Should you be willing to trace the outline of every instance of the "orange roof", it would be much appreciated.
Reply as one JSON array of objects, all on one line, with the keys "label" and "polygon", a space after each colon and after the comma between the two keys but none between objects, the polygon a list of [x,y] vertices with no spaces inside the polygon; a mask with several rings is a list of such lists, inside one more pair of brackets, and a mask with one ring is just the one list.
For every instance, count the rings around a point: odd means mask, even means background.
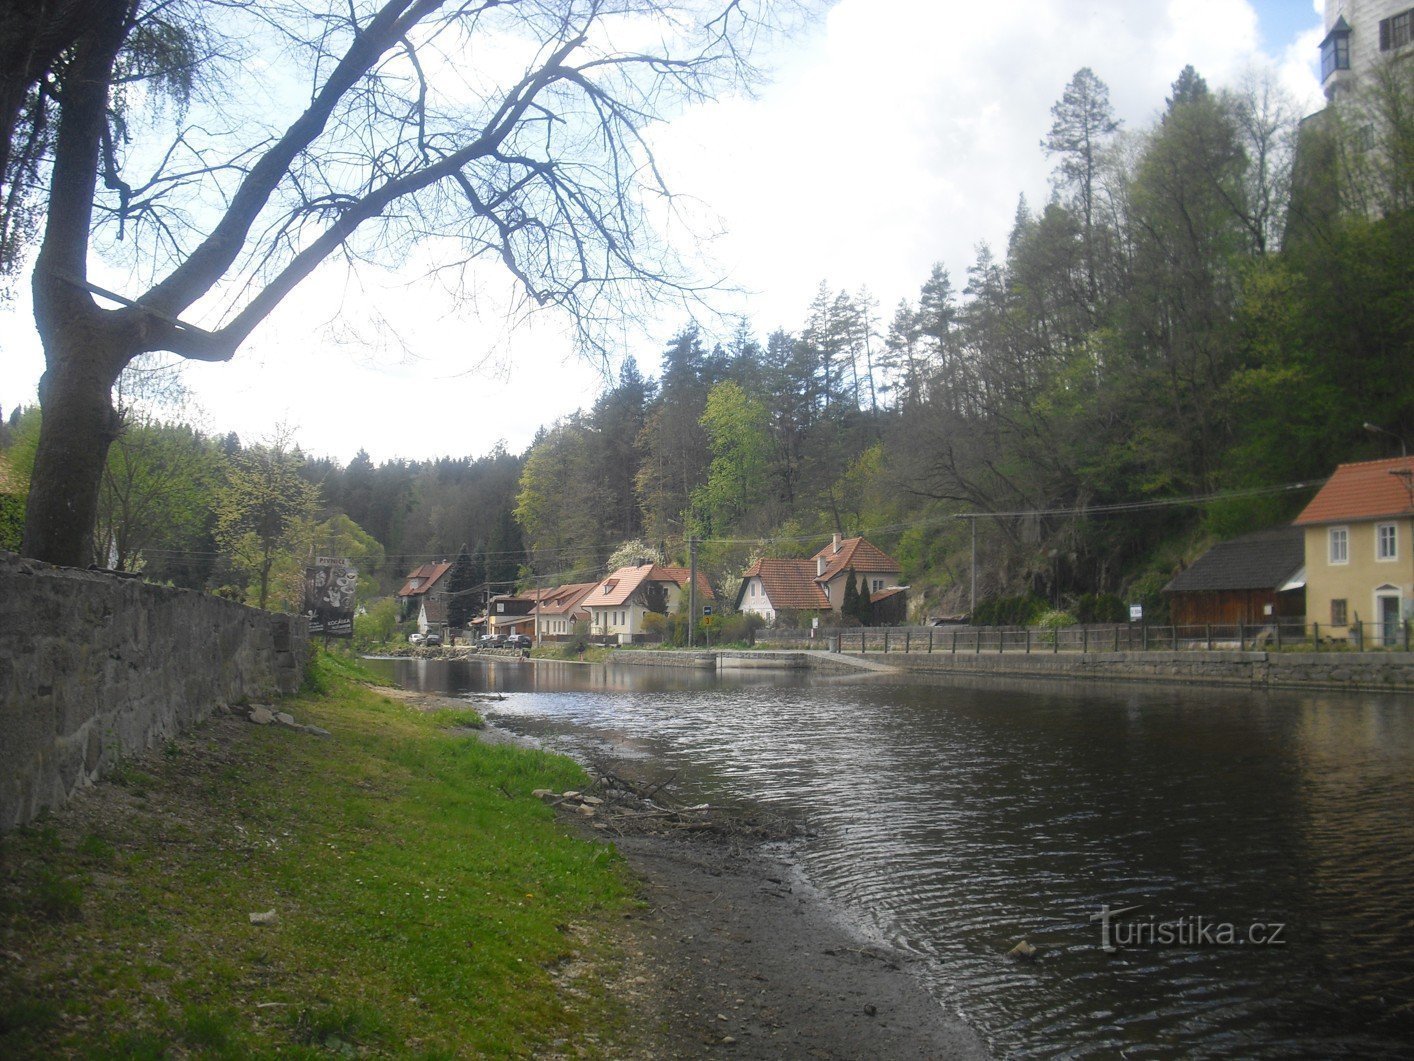
[{"label": "orange roof", "polygon": [[540,601],[540,616],[559,616],[573,613],[586,595],[595,587],[596,583],[562,585],[551,590],[548,595]]},{"label": "orange roof", "polygon": [[[437,563],[429,562],[421,565],[407,575],[404,586],[397,592],[396,596],[401,597],[422,596],[431,590],[436,583],[453,566],[451,562],[443,562]],[[410,585],[413,579],[423,579],[422,583],[414,589]]]},{"label": "orange roof", "polygon": [[[673,581],[681,588],[686,588],[691,577],[691,569],[687,567],[682,567],[659,565],[654,565],[650,578],[656,581]],[[699,599],[714,600],[715,596],[705,573],[699,571],[697,575],[697,592]]]},{"label": "orange roof", "polygon": [[859,573],[900,573],[901,566],[862,536],[843,540],[838,551],[834,551],[833,541],[828,543],[814,554],[811,559],[812,564],[821,557],[826,558],[826,569],[817,577],[822,581],[829,581],[842,572],[852,568]]},{"label": "orange roof", "polygon": [[1414,456],[1341,464],[1294,522],[1297,526],[1357,520],[1366,520],[1414,514]]},{"label": "orange roof", "polygon": [[[775,610],[792,609],[821,610],[830,608],[830,603],[821,586],[815,580],[817,565],[813,559],[782,558],[763,558],[755,563],[743,573],[742,592],[751,577],[760,577],[768,601]],[[737,602],[738,609],[743,598],[740,590]]]},{"label": "orange roof", "polygon": [[[690,579],[690,569],[645,564],[640,566],[620,568],[596,586],[578,602],[585,607],[616,607],[625,604],[645,582],[671,582],[683,588]],[[698,594],[702,600],[714,600],[711,588],[703,573],[699,572],[697,580]]]}]

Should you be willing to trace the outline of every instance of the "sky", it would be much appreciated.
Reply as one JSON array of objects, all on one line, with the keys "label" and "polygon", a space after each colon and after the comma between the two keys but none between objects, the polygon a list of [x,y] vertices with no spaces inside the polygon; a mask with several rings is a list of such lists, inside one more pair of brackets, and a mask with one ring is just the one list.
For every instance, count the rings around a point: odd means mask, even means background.
[{"label": "sky", "polygon": [[[700,248],[705,273],[726,281],[714,305],[721,313],[746,315],[760,339],[777,327],[796,330],[820,282],[832,290],[869,291],[884,327],[901,298],[913,299],[935,263],[946,265],[959,289],[982,241],[1003,248],[1021,195],[1037,207],[1048,198],[1051,163],[1038,146],[1050,125],[1050,109],[1077,68],[1088,66],[1109,86],[1114,110],[1128,128],[1143,128],[1155,118],[1180,68],[1191,62],[1213,87],[1234,86],[1255,69],[1273,69],[1303,114],[1322,104],[1315,63],[1322,30],[1319,0],[1002,0],[983,5],[947,0],[838,0],[823,18],[771,51],[769,82],[753,96],[700,105],[652,131],[652,144],[671,186],[700,202],[702,215],[720,235]],[[493,272],[481,301],[458,303],[428,279],[417,255],[396,268],[351,276],[341,266],[323,268],[263,324],[230,363],[187,368],[194,421],[208,430],[260,441],[285,424],[306,452],[346,461],[362,448],[376,461],[480,455],[500,443],[519,452],[541,426],[591,404],[606,380],[600,368],[575,355],[561,327],[550,318],[513,324],[503,310],[506,279]],[[32,402],[43,363],[22,282],[15,304],[0,310],[0,410]],[[687,319],[679,313],[624,335],[624,350],[655,373],[660,350]]]}]

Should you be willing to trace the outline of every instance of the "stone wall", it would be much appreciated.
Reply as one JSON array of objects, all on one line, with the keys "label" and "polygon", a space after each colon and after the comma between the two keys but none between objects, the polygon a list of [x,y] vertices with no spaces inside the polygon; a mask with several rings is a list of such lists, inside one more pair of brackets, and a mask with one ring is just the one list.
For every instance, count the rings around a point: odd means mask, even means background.
[{"label": "stone wall", "polygon": [[135,579],[44,565],[0,551],[0,830],[26,823],[44,809],[61,806],[75,790],[90,783],[122,755],[146,749],[209,715],[217,706],[293,693],[301,683],[308,644],[307,623],[302,617],[272,614],[192,591],[149,585]]},{"label": "stone wall", "polygon": [[1274,687],[1310,687],[1341,690],[1414,692],[1414,652],[1252,652],[1194,650],[1075,653],[981,653],[957,653],[869,655],[905,672],[994,675],[1017,677],[1146,681]]}]

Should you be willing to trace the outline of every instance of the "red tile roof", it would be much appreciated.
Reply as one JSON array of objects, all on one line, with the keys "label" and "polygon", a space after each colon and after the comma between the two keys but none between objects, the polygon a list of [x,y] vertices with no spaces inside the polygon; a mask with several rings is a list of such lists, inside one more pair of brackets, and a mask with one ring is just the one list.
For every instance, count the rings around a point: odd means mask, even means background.
[{"label": "red tile roof", "polygon": [[1397,458],[1341,464],[1294,522],[1297,526],[1357,520],[1367,520],[1414,514],[1414,457]]},{"label": "red tile roof", "polygon": [[[830,603],[821,586],[815,580],[817,565],[813,559],[782,558],[763,558],[755,563],[743,574],[742,591],[744,591],[750,578],[759,576],[771,607],[776,610],[787,609],[822,610],[831,608]],[[744,596],[739,591],[737,605],[739,609]]]},{"label": "red tile roof", "polygon": [[554,616],[573,615],[585,596],[598,584],[592,583],[562,585],[551,590],[546,597],[542,598],[539,611],[541,616]]},{"label": "red tile roof", "polygon": [[[672,582],[684,589],[690,578],[690,569],[646,564],[638,566],[621,568],[593,588],[580,602],[585,607],[617,607],[626,603],[645,582]],[[703,573],[699,571],[697,579],[697,590],[700,600],[711,600],[715,599],[709,583]]]},{"label": "red tile roof", "polygon": [[862,536],[843,540],[837,553],[832,540],[811,557],[812,566],[821,556],[826,559],[826,570],[818,577],[823,581],[829,581],[842,572],[851,568],[858,573],[887,573],[896,574],[901,571],[901,567],[896,560],[884,553]]},{"label": "red tile roof", "polygon": [[[453,566],[451,562],[429,562],[421,565],[407,575],[404,586],[397,592],[396,597],[410,597],[426,595],[446,573]],[[419,578],[423,579],[422,584],[415,588],[411,587],[412,580]]]},{"label": "red tile roof", "polygon": [[[660,565],[654,565],[650,578],[656,581],[673,581],[681,588],[686,589],[691,576],[691,568]],[[699,600],[715,600],[715,595],[705,574],[699,570],[697,577],[697,593]]]},{"label": "red tile roof", "polygon": [[908,588],[904,586],[891,587],[872,593],[870,597],[871,604],[877,603],[885,599],[900,593],[906,593]]}]

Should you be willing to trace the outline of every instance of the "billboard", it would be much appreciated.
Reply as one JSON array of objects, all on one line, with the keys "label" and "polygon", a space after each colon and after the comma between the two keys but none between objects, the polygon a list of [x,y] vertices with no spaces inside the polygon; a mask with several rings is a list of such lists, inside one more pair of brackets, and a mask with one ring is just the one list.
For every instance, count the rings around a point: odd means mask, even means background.
[{"label": "billboard", "polygon": [[357,575],[346,558],[317,557],[313,566],[306,569],[304,611],[309,621],[311,635],[321,635],[325,637],[352,637]]}]

